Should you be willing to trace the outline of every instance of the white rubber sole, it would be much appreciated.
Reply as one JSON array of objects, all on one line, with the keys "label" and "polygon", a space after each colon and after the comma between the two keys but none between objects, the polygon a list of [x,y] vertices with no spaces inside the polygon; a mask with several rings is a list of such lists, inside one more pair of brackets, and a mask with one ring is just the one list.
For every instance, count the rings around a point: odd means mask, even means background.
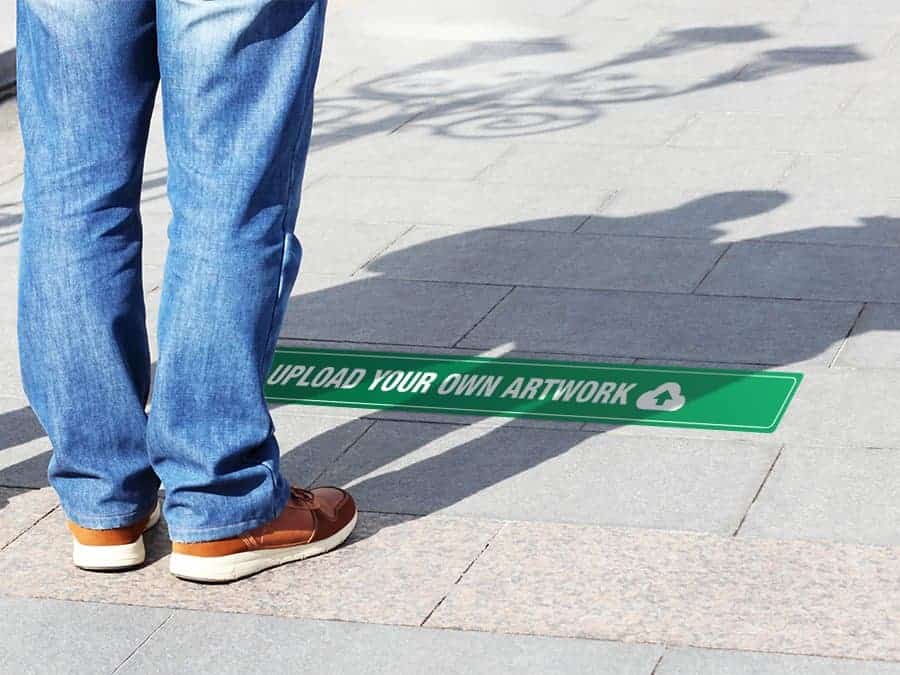
[{"label": "white rubber sole", "polygon": [[202,582],[224,582],[236,580],[256,573],[269,568],[322,554],[334,549],[346,540],[352,532],[357,522],[357,515],[354,513],[353,519],[343,528],[332,536],[317,542],[283,548],[243,552],[217,557],[205,557],[174,553],[170,556],[170,571],[173,575],[186,580]]},{"label": "white rubber sole", "polygon": [[[129,544],[105,546],[94,546],[81,544],[73,537],[73,563],[79,568],[92,571],[111,571],[131,568],[143,563],[145,559],[145,548],[142,535],[134,542]],[[144,530],[144,532],[156,525],[159,520],[161,511],[159,500],[156,505]]]}]

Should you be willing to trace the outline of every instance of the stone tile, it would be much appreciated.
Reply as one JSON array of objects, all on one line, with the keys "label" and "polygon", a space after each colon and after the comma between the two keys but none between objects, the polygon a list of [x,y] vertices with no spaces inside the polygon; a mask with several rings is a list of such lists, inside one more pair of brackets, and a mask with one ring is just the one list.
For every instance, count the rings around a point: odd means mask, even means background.
[{"label": "stone tile", "polygon": [[680,239],[608,236],[515,231],[492,229],[460,234],[451,229],[418,226],[395,242],[392,247],[367,267],[369,271],[378,272],[389,278],[436,281],[464,281],[477,283],[581,288],[666,291],[687,293],[693,290],[717,261],[724,248]]},{"label": "stone tile", "polygon": [[674,146],[697,148],[738,148],[753,151],[761,147],[789,152],[818,153],[845,153],[894,156],[900,149],[900,137],[889,121],[865,120],[844,117],[824,118],[803,118],[794,116],[734,113],[719,114],[702,114],[671,142]]},{"label": "stone tile", "polygon": [[865,306],[848,339],[835,360],[835,366],[842,367],[881,368],[900,368],[900,305],[872,303]]},{"label": "stone tile", "polygon": [[112,673],[172,613],[168,610],[137,607],[9,598],[0,598],[0,634],[14,639],[5,640],[2,670],[20,675],[46,673]]},{"label": "stone tile", "polygon": [[747,236],[747,229],[760,220],[768,220],[791,200],[791,196],[778,190],[736,190],[720,192],[687,193],[678,189],[661,188],[648,195],[647,190],[631,189],[621,191],[579,229],[579,233],[601,233],[666,237],[683,237],[710,242],[710,249],[720,250],[712,243],[728,239],[729,232],[736,232],[740,236]]},{"label": "stone tile", "polygon": [[0,554],[0,594],[113,603],[124,602],[153,606],[291,617],[412,625],[419,625],[493,536],[500,524],[492,521],[464,520],[436,516],[414,519],[399,516],[363,515],[351,539],[343,547],[325,556],[263,572],[243,582],[239,585],[199,585],[179,580],[168,573],[170,545],[164,523],[145,536],[149,564],[124,576],[81,572],[69,564],[71,552],[62,514],[57,511],[10,545]]},{"label": "stone tile", "polygon": [[312,152],[307,159],[307,171],[309,176],[333,175],[363,177],[424,178],[437,180],[474,178],[509,149],[509,143],[504,141],[462,142],[442,139],[434,136],[404,136],[393,134],[359,139],[328,148],[326,152]]},{"label": "stone tile", "polygon": [[857,11],[841,4],[832,3],[825,0],[809,0],[799,18],[802,23],[854,24],[873,24],[900,23],[900,8],[885,0],[876,0],[858,8]]},{"label": "stone tile", "polygon": [[178,673],[189,672],[245,673],[247,653],[266,653],[268,672],[292,672],[301,664],[327,664],[335,672],[374,675],[417,674],[424,672],[482,674],[529,672],[604,675],[647,675],[663,650],[657,646],[620,644],[600,641],[491,634],[353,623],[293,620],[256,616],[178,611],[128,662],[119,673]]},{"label": "stone tile", "polygon": [[741,529],[740,536],[788,539],[820,539],[894,546],[900,544],[900,534],[896,525],[900,516],[900,491],[897,486],[900,475],[900,455],[893,449],[815,447],[790,444],[783,452]]},{"label": "stone tile", "polygon": [[38,490],[25,490],[0,487],[0,550],[5,547],[56,507],[58,503],[55,493],[49,488]]},{"label": "stone tile", "polygon": [[814,187],[821,200],[827,204],[840,203],[852,200],[864,210],[859,216],[871,215],[866,205],[873,202],[877,204],[885,197],[900,198],[900,187],[893,172],[885,169],[881,155],[848,153],[826,154],[800,155],[785,177],[779,184],[779,188],[791,193],[809,190]]},{"label": "stone tile", "polygon": [[363,267],[387,248],[407,230],[408,226],[402,224],[380,223],[376,226],[351,222],[340,222],[331,219],[328,223],[301,221],[296,228],[296,233],[301,242],[303,249],[302,269],[304,273],[319,274],[352,274]]},{"label": "stone tile", "polygon": [[697,290],[700,294],[843,301],[866,301],[897,302],[900,298],[900,274],[895,265],[896,252],[893,248],[864,246],[845,246],[764,242],[739,242],[732,246]]},{"label": "stone tile", "polygon": [[[530,87],[547,95],[553,102],[547,103],[524,86],[514,97],[502,97],[480,105],[474,119],[463,119],[463,115],[450,116],[424,111],[398,133],[424,133],[430,130],[450,128],[449,134],[493,138],[501,137],[524,140],[530,143],[593,144],[605,146],[658,146],[664,144],[692,118],[688,113],[671,115],[631,113],[610,114],[599,105],[591,106],[591,97],[603,94],[603,87],[619,81],[611,77],[597,77],[598,73],[575,72],[568,75],[551,70],[541,72],[539,63],[520,66],[524,71],[520,76],[526,81],[531,78]],[[568,101],[568,106],[560,105],[560,99]]]},{"label": "stone tile", "polygon": [[[821,81],[797,82],[796,76],[778,77],[773,73],[748,81],[737,79],[742,69],[753,61],[752,54],[743,53],[728,63],[721,63],[716,70],[690,78],[683,75],[679,83],[670,85],[672,63],[664,64],[656,77],[647,79],[637,90],[646,92],[614,99],[606,104],[615,111],[638,109],[644,114],[724,113],[731,112],[802,116],[826,116],[838,114],[853,96],[853,91]],[[765,70],[767,59],[762,58],[756,67]],[[731,188],[748,186],[732,183]],[[708,52],[705,56],[708,64],[711,58]]]},{"label": "stone tile", "polygon": [[895,588],[900,562],[896,549],[829,543],[739,539],[707,535],[556,524],[537,533],[532,523],[508,523],[427,622],[427,626],[501,632],[596,638],[713,648],[875,659],[898,660],[900,649],[896,637],[900,625]]},{"label": "stone tile", "polygon": [[589,146],[566,144],[533,144],[518,142],[515,147],[484,172],[480,179],[490,182],[543,184],[555,186],[577,184],[600,190],[608,190],[622,187],[637,171],[637,166],[650,151],[646,149],[614,146]]},{"label": "stone tile", "polygon": [[515,229],[572,232],[609,197],[610,192],[580,185],[558,186],[486,183],[466,181],[442,181],[438,183],[411,179],[359,178],[333,176],[325,179],[309,189],[304,196],[301,221],[314,225],[333,220],[351,220],[375,224],[390,222],[418,224],[443,225],[461,230],[475,230],[495,226],[504,226]]},{"label": "stone tile", "polygon": [[845,369],[806,367],[802,384],[776,434],[776,438],[789,444],[803,446],[810,444],[825,446],[899,448],[900,422],[892,411],[900,393],[900,388],[895,371]]},{"label": "stone tile", "polygon": [[697,440],[614,437],[571,431],[506,428],[488,429],[459,426],[389,422],[377,422],[352,449],[331,466],[321,481],[349,486],[362,508],[378,511],[423,514],[439,511],[455,515],[549,522],[567,522],[704,531],[728,534],[735,530],[779,450],[775,443],[728,443]]},{"label": "stone tile", "polygon": [[297,414],[296,407],[287,405],[272,407],[271,414],[275,427],[275,431],[281,450],[281,471],[293,484],[308,485],[318,476],[368,429],[372,421],[364,419],[303,415]]},{"label": "stone tile", "polygon": [[650,193],[641,189],[626,189],[619,192],[595,215],[579,228],[578,233],[605,233],[690,238],[720,244],[743,241],[758,242],[793,242],[869,246],[900,246],[900,201],[883,194],[856,199],[851,195],[821,195],[807,185],[789,192],[781,189],[724,191],[695,193],[679,189],[661,188]]},{"label": "stone tile", "polygon": [[710,361],[782,365],[803,361],[827,363],[855,320],[860,307],[854,303],[823,303],[737,298],[700,297],[689,295],[522,288],[517,288],[494,309],[460,344],[465,347],[482,348],[513,341],[519,349],[546,351],[608,354],[653,359],[688,359]]},{"label": "stone tile", "polygon": [[720,191],[770,188],[778,183],[794,159],[791,154],[781,153],[736,151],[729,149],[702,149],[667,147],[643,149],[591,146],[571,146],[543,144],[518,144],[513,151],[503,157],[486,171],[483,178],[489,181],[539,181],[552,184],[577,182],[606,188],[633,188],[654,189],[660,185],[688,190]]},{"label": "stone tile", "polygon": [[684,648],[668,650],[656,670],[656,675],[897,675],[900,671],[900,664],[883,662],[865,662],[857,660],[824,658],[716,650],[703,650]]},{"label": "stone tile", "polygon": [[357,277],[327,277],[301,274],[281,331],[281,337],[442,346],[452,346],[509,291],[507,287],[393,280],[375,276]]}]

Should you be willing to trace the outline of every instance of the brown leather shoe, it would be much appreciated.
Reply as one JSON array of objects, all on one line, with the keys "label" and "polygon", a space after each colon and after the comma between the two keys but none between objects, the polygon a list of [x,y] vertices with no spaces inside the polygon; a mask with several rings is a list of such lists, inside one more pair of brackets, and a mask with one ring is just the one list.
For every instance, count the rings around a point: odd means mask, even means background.
[{"label": "brown leather shoe", "polygon": [[283,511],[275,520],[235,537],[213,541],[194,543],[173,542],[173,552],[170,559],[170,572],[179,577],[191,581],[220,582],[235,580],[275,566],[327,552],[342,544],[351,533],[357,521],[357,508],[349,493],[337,487],[321,487],[310,490],[292,487],[289,500]]},{"label": "brown leather shoe", "polygon": [[66,522],[73,536],[73,562],[79,568],[96,571],[111,571],[131,568],[143,563],[145,559],[145,549],[143,539],[143,533],[157,524],[160,517],[160,504],[158,500],[152,512],[132,525],[113,529],[89,529],[81,527],[70,521]]}]

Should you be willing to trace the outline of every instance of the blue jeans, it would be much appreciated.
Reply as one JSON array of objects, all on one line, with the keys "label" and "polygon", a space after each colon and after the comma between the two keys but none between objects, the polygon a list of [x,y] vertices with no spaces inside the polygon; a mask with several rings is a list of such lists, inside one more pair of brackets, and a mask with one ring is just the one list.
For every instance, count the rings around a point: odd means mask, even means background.
[{"label": "blue jeans", "polygon": [[[321,50],[325,0],[18,0],[18,105],[25,146],[24,220],[21,232],[18,335],[24,389],[54,448],[48,475],[69,519],[86,528],[101,529],[130,525],[151,510],[161,483],[166,488],[165,514],[173,540],[191,542],[230,537],[276,518],[288,500],[289,486],[279,471],[279,449],[262,389],[302,252],[293,232],[311,129],[313,89]],[[139,205],[144,157],[154,96],[161,82],[168,162],[168,195],[173,209],[158,326],[159,353],[150,412],[146,413],[151,377],[141,273],[142,225]]]}]

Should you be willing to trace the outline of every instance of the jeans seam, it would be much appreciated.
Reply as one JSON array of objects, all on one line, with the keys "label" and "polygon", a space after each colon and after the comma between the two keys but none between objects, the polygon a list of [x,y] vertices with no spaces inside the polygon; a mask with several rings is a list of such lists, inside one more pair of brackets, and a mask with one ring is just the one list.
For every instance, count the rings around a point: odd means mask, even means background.
[{"label": "jeans seam", "polygon": [[[291,193],[291,187],[295,182],[298,151],[303,138],[303,128],[304,120],[298,130],[292,149],[291,161],[285,193],[284,211],[280,220],[281,242],[281,253],[276,285],[276,297],[270,314],[269,325],[264,343],[264,348],[257,366],[262,378],[266,376],[262,371],[263,361],[272,337],[276,315],[280,299],[278,293],[283,272],[283,265],[287,247],[287,234],[286,221],[293,199]],[[314,88],[309,86],[308,81],[313,59],[307,59],[303,80],[304,84],[309,91],[303,96],[309,107],[313,105]],[[306,109],[300,119],[305,120]]]}]

